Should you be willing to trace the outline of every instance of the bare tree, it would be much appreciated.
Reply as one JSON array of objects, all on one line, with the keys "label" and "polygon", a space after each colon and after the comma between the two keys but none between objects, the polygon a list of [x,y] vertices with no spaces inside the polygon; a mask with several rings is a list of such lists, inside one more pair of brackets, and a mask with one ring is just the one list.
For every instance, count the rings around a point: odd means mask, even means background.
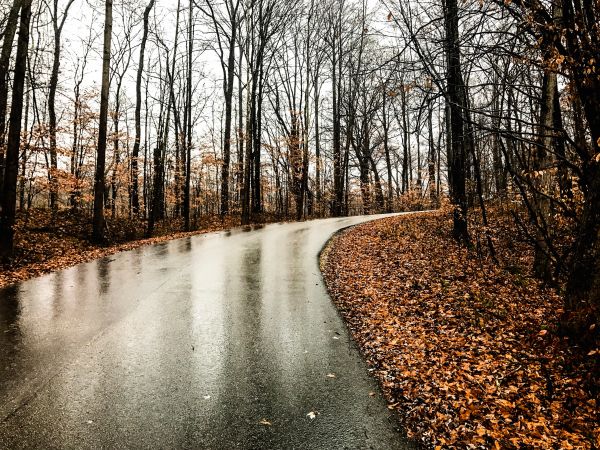
[{"label": "bare tree", "polygon": [[13,0],[13,2],[7,18],[3,36],[2,46],[0,54],[0,192],[3,186],[5,163],[5,152],[4,148],[5,144],[7,106],[8,100],[8,75],[11,55],[13,47],[13,42],[18,23],[19,11],[21,4],[21,0]]},{"label": "bare tree", "polygon": [[231,147],[232,135],[234,81],[235,69],[235,50],[237,42],[237,34],[243,15],[241,0],[228,0],[224,1],[225,13],[216,9],[213,0],[203,0],[207,7],[197,6],[210,19],[216,38],[216,49],[219,59],[223,75],[223,90],[225,106],[225,118],[223,144],[223,159],[221,175],[222,179],[221,186],[221,214],[226,216],[229,212]]},{"label": "bare tree", "polygon": [[109,89],[110,63],[111,51],[113,0],[105,0],[105,14],[104,33],[103,54],[102,77],[99,124],[96,166],[94,189],[94,206],[93,229],[92,238],[97,242],[105,242],[105,236],[104,202],[105,188],[105,168],[107,139],[108,117]]},{"label": "bare tree", "polygon": [[31,0],[23,0],[20,7],[20,22],[14,73],[11,108],[6,157],[6,164],[2,196],[2,209],[0,213],[0,259],[6,260],[13,255],[14,247],[14,230],[16,207],[16,193],[18,170],[18,162],[21,138],[24,89],[27,61],[27,56],[29,41],[29,30],[31,15]]},{"label": "bare tree", "polygon": [[140,48],[139,59],[136,78],[135,122],[135,139],[131,159],[131,203],[134,216],[138,216],[140,211],[139,198],[139,177],[138,173],[139,155],[141,139],[141,106],[142,98],[141,87],[145,61],[145,52],[149,28],[149,16],[156,0],[150,0],[144,11],[143,20],[143,33]]},{"label": "bare tree", "polygon": [[59,19],[58,0],[52,0],[52,4],[46,4],[50,11],[54,36],[53,61],[49,87],[48,102],[49,124],[50,156],[50,172],[49,176],[50,182],[50,204],[51,208],[55,213],[58,208],[58,191],[59,187],[57,179],[57,173],[58,169],[57,160],[57,129],[56,106],[56,95],[60,68],[61,50],[61,36],[68,14],[68,12],[74,0],[69,0],[63,11],[62,15]]}]

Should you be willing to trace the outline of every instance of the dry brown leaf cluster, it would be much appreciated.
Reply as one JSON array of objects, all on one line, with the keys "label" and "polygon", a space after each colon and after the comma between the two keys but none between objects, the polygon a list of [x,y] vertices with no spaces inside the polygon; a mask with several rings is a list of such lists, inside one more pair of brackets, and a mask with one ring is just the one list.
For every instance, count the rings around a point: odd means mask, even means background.
[{"label": "dry brown leaf cluster", "polygon": [[386,219],[358,226],[334,239],[321,262],[330,292],[381,385],[391,408],[398,411],[410,435],[429,448],[556,449],[600,449],[600,428],[598,396],[599,354],[589,355],[556,334],[556,325],[561,312],[561,299],[551,290],[543,288],[529,276],[525,264],[530,264],[531,252],[516,239],[516,230],[510,230],[509,221],[495,221],[503,225],[491,230],[502,263],[495,264],[456,244],[451,238],[451,221],[444,213]]}]

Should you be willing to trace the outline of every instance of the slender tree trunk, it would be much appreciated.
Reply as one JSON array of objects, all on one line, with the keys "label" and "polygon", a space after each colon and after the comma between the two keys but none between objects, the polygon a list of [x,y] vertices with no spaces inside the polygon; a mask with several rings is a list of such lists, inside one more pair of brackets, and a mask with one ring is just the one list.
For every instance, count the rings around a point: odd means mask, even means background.
[{"label": "slender tree trunk", "polygon": [[[21,175],[19,181],[19,210],[23,212],[26,208],[25,195],[26,178],[27,160],[29,153],[30,139],[29,136],[22,147],[22,153],[20,157],[20,161],[21,167],[20,166]],[[30,99],[30,95],[28,91],[28,84],[26,78],[25,87],[25,108],[23,121],[23,125],[26,129],[29,122]],[[30,137],[33,133],[33,128],[29,135]]]},{"label": "slender tree trunk", "polygon": [[112,115],[113,117],[113,167],[111,179],[111,199],[110,203],[111,209],[111,217],[115,219],[117,211],[116,205],[118,196],[118,170],[121,163],[120,156],[119,140],[120,112],[120,94],[122,82],[122,77],[119,77],[118,84],[115,94],[115,107]]},{"label": "slender tree trunk", "polygon": [[385,203],[382,185],[377,166],[373,158],[372,154],[370,154],[369,159],[371,167],[373,174],[375,193],[375,197],[377,212],[383,212],[385,207]]},{"label": "slender tree trunk", "polygon": [[142,76],[144,68],[145,49],[148,37],[149,23],[149,16],[156,0],[150,0],[144,11],[143,22],[143,34],[140,49],[139,60],[136,79],[136,97],[134,118],[135,122],[135,138],[131,160],[131,200],[133,215],[137,217],[140,211],[139,194],[139,181],[138,177],[139,157],[141,138],[141,108],[142,96],[141,92]]},{"label": "slender tree trunk", "polygon": [[533,161],[533,169],[540,174],[534,178],[534,202],[536,209],[537,221],[536,244],[535,248],[534,269],[536,276],[548,282],[552,277],[551,261],[548,243],[550,229],[551,207],[549,196],[552,182],[552,175],[549,170],[554,161],[553,155],[554,147],[554,137],[553,133],[555,94],[557,90],[557,74],[547,70],[544,73],[539,131],[539,141],[534,150]]},{"label": "slender tree trunk", "polygon": [[[335,38],[341,38],[337,35],[334,39],[332,49],[332,83],[333,127],[333,161],[334,165],[333,188],[333,193],[332,216],[337,217],[342,216],[343,192],[343,187],[342,182],[343,178],[342,167],[341,134],[340,99],[341,74],[338,74],[338,59],[342,57],[337,52],[337,43]],[[335,32],[337,33],[337,27]]]},{"label": "slender tree trunk", "polygon": [[76,175],[77,171],[76,166],[77,165],[79,124],[80,100],[80,84],[77,83],[74,90],[74,106],[73,129],[73,139],[70,158],[70,172],[75,184],[70,194],[70,205],[74,210],[77,209],[78,188],[77,186],[79,181]]},{"label": "slender tree trunk", "polygon": [[187,124],[186,135],[186,168],[184,190],[184,202],[183,206],[184,220],[184,227],[186,232],[191,230],[190,214],[191,190],[191,161],[192,131],[193,127],[192,120],[192,72],[193,50],[193,0],[189,0],[188,35],[187,85],[186,94],[186,120]]},{"label": "slender tree trunk", "polygon": [[6,156],[6,164],[0,215],[0,259],[6,260],[12,256],[14,251],[14,229],[16,209],[16,191],[17,185],[21,127],[23,108],[24,87],[26,70],[29,39],[29,30],[31,14],[31,0],[22,1],[17,50],[15,62],[11,109]]},{"label": "slender tree trunk", "polygon": [[314,108],[315,134],[315,157],[316,161],[315,174],[316,194],[317,214],[322,215],[322,198],[321,175],[322,168],[321,153],[320,128],[320,89],[318,83],[318,70],[314,78],[314,87],[315,91]]},{"label": "slender tree trunk", "polygon": [[451,200],[454,206],[454,226],[453,233],[455,238],[464,243],[468,243],[469,239],[467,223],[466,166],[467,156],[466,152],[465,127],[466,96],[462,77],[460,56],[457,0],[446,0],[445,6],[446,46],[448,66],[447,94],[448,94],[450,122],[450,139],[451,153],[449,157],[449,172]]},{"label": "slender tree trunk", "polygon": [[166,150],[168,141],[171,107],[170,94],[169,92],[166,104],[167,111],[159,126],[159,132],[158,141],[153,152],[153,179],[152,200],[148,223],[147,236],[151,237],[154,231],[155,225],[158,221],[165,219],[165,166]]},{"label": "slender tree trunk", "polygon": [[264,86],[264,59],[261,51],[257,62],[258,66],[258,80],[257,98],[255,104],[255,126],[253,126],[253,171],[252,194],[252,213],[258,215],[263,212],[262,197],[261,172],[261,158],[262,136],[262,110]]},{"label": "slender tree trunk", "polygon": [[2,48],[0,54],[0,196],[2,194],[5,164],[5,158],[4,147],[6,135],[6,119],[8,99],[8,75],[11,55],[13,47],[14,36],[17,28],[19,13],[19,9],[21,5],[21,0],[13,0],[13,4],[8,15],[4,33]]},{"label": "slender tree trunk", "polygon": [[245,139],[244,132],[244,119],[243,84],[242,78],[243,70],[243,53],[240,45],[240,49],[238,63],[238,131],[238,157],[236,174],[237,178],[237,196],[238,208],[241,209],[242,201],[242,193],[244,181],[244,143]]},{"label": "slender tree trunk", "polygon": [[169,81],[170,103],[173,111],[175,138],[175,173],[174,177],[175,191],[174,217],[178,218],[181,217],[182,207],[181,193],[182,191],[182,178],[181,176],[183,167],[182,162],[185,158],[182,158],[182,149],[186,147],[181,141],[181,119],[177,105],[174,84],[178,46],[180,14],[180,0],[178,0],[177,5],[176,21],[174,37],[173,52],[173,57],[171,63],[171,68],[169,74]]},{"label": "slender tree trunk", "polygon": [[433,131],[433,101],[430,99],[428,103],[428,121],[429,143],[428,168],[429,184],[429,189],[430,199],[433,204],[437,204],[436,176],[436,155]]},{"label": "slender tree trunk", "polygon": [[231,153],[232,121],[233,99],[234,78],[235,68],[235,43],[237,39],[236,33],[238,24],[232,23],[232,30],[229,42],[229,50],[226,77],[224,81],[225,111],[225,123],[223,153],[223,160],[221,174],[221,215],[224,216],[229,213],[229,180]]},{"label": "slender tree trunk", "polygon": [[56,107],[55,102],[60,68],[61,46],[61,37],[62,31],[68,12],[73,0],[70,0],[64,11],[62,20],[59,25],[58,12],[58,0],[54,0],[52,18],[54,33],[54,47],[53,62],[49,87],[48,103],[49,125],[50,155],[50,167],[49,171],[50,191],[50,206],[53,213],[56,213],[58,206],[58,196],[59,186],[57,176],[58,167],[57,162],[57,128]]},{"label": "slender tree trunk", "polygon": [[105,0],[105,9],[104,41],[103,52],[102,81],[101,92],[97,155],[94,191],[94,205],[93,228],[92,238],[96,242],[103,243],[105,239],[104,232],[105,225],[104,212],[105,178],[105,160],[106,156],[108,115],[109,91],[109,79],[111,50],[112,28],[112,10],[113,0]]},{"label": "slender tree trunk", "polygon": [[410,159],[410,142],[409,125],[407,99],[406,90],[404,86],[402,86],[401,97],[403,140],[403,149],[402,172],[402,193],[408,193],[409,189],[409,173],[410,167],[409,163]]},{"label": "slender tree trunk", "polygon": [[247,76],[246,114],[245,135],[245,157],[243,175],[242,200],[242,216],[241,220],[243,225],[249,224],[251,217],[251,210],[250,206],[252,171],[253,123],[255,115],[254,112],[254,106],[256,94],[255,82],[251,75],[252,71],[248,67]]},{"label": "slender tree trunk", "polygon": [[553,113],[553,126],[555,133],[554,146],[556,150],[556,158],[558,161],[558,180],[561,196],[572,198],[572,186],[569,171],[568,161],[566,152],[564,128],[560,103],[560,96],[557,83],[555,86]]},{"label": "slender tree trunk", "polygon": [[388,95],[387,86],[385,86],[382,95],[382,117],[383,139],[384,152],[386,164],[388,186],[387,193],[387,199],[386,212],[391,213],[393,209],[393,182],[392,165],[389,144],[389,114],[387,104],[387,97]]}]

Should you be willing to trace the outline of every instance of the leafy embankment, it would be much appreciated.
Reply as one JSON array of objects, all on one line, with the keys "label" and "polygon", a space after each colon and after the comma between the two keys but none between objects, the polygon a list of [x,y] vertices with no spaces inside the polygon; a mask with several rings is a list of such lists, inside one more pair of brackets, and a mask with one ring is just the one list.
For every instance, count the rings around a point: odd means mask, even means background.
[{"label": "leafy embankment", "polygon": [[398,411],[410,435],[429,448],[600,449],[599,391],[600,353],[593,346],[584,350],[558,334],[556,326],[562,311],[562,300],[551,290],[542,287],[528,275],[532,255],[528,246],[520,239],[509,218],[493,217],[496,224],[491,230],[500,262],[496,264],[457,245],[451,238],[451,221],[448,214],[436,213],[391,218],[361,225],[335,238],[323,255],[322,266],[331,294],[382,387],[391,408]]},{"label": "leafy embankment", "polygon": [[[179,231],[184,228],[181,219],[159,222],[153,238],[143,238],[145,231],[145,223],[141,220],[107,219],[107,244],[97,245],[90,242],[91,230],[91,218],[84,214],[66,210],[60,211],[54,218],[49,210],[41,209],[31,209],[25,214],[19,214],[15,228],[16,236],[16,255],[9,265],[0,263],[0,288],[10,284],[29,279],[36,276],[68,267],[122,251],[177,238],[232,228],[240,223],[239,217],[229,216],[224,219],[218,216],[203,216],[193,223],[196,231],[187,233]],[[272,222],[277,218],[264,216],[260,222]]]}]

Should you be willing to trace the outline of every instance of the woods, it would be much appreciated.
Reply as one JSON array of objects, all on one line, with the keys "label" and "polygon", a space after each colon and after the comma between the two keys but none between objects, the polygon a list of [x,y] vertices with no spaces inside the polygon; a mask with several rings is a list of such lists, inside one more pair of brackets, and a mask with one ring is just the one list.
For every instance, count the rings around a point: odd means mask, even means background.
[{"label": "woods", "polygon": [[454,236],[468,248],[484,249],[492,259],[497,259],[492,234],[474,235],[468,227],[469,217],[480,218],[485,227],[492,227],[487,209],[509,204],[513,218],[536,251],[532,271],[550,285],[564,286],[564,331],[584,339],[596,335],[600,312],[600,99],[598,2],[512,0],[333,1],[224,0],[89,2],[74,0],[13,0],[0,6],[0,175],[2,194],[0,254],[8,265],[23,249],[15,245],[15,220],[27,223],[32,212],[49,209],[55,218],[77,213],[90,223],[89,238],[98,244],[156,235],[159,229],[193,231],[210,218],[246,223],[436,208],[448,198],[453,206]]}]

